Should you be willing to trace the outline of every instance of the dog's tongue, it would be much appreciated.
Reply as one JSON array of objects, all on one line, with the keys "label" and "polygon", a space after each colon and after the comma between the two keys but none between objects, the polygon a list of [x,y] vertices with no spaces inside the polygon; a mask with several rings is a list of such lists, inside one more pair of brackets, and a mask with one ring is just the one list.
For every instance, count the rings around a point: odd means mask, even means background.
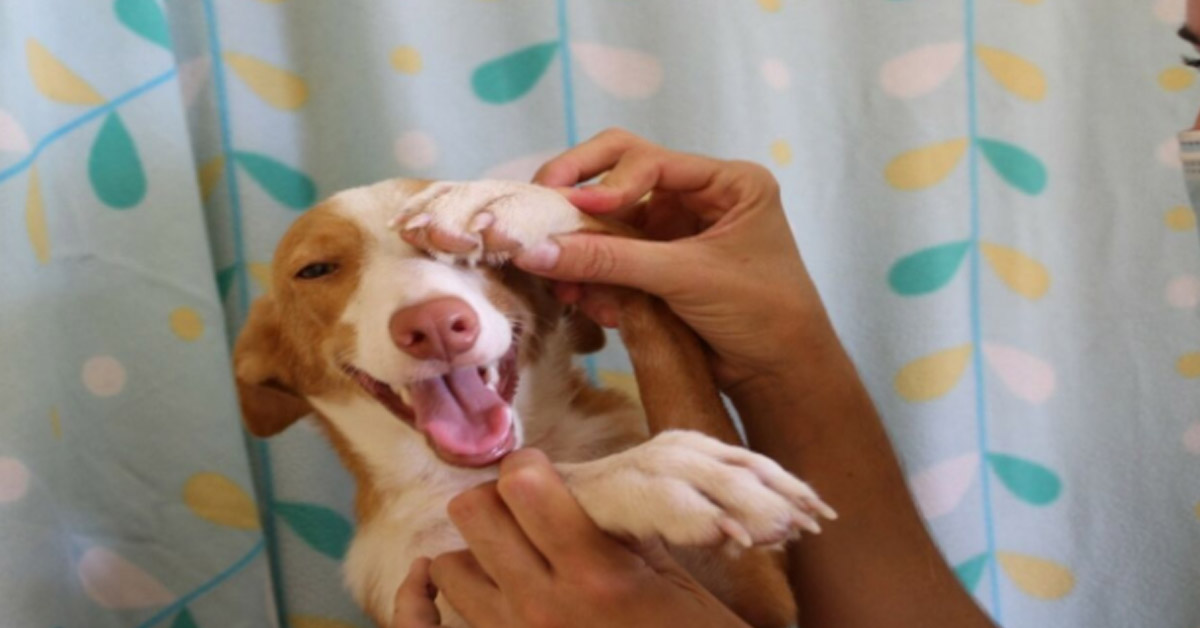
[{"label": "dog's tongue", "polygon": [[441,377],[435,377],[415,383],[410,388],[416,427],[427,435],[440,452],[455,458],[471,459],[487,455],[503,445],[509,435],[511,421],[507,405],[498,393],[487,387],[475,367],[463,367]]}]

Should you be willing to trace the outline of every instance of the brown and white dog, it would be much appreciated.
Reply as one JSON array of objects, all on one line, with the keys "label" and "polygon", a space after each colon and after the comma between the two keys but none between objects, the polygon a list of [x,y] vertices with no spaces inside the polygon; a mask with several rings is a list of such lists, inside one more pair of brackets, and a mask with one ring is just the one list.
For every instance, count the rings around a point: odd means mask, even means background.
[{"label": "brown and white dog", "polygon": [[[312,412],[357,482],[357,531],[344,564],[345,581],[353,596],[382,627],[392,615],[393,597],[413,559],[463,548],[464,544],[446,515],[447,502],[457,493],[496,477],[495,462],[517,447],[536,447],[547,453],[586,512],[603,530],[634,540],[663,539],[696,578],[746,620],[757,626],[786,626],[794,622],[795,610],[778,558],[759,546],[778,546],[803,530],[818,531],[817,518],[835,516],[810,488],[770,460],[739,447],[709,375],[698,342],[659,302],[632,297],[622,314],[622,334],[629,347],[646,410],[616,391],[593,388],[572,362],[573,354],[600,348],[604,336],[594,324],[557,304],[546,282],[501,264],[520,248],[535,246],[552,235],[600,227],[551,190],[526,184],[488,181],[460,183],[395,180],[339,193],[302,215],[282,238],[273,260],[271,291],[254,304],[233,356],[240,400],[248,430],[262,438],[277,433]],[[446,625],[461,625],[461,620],[439,600]],[[717,551],[722,544],[756,548],[738,555]],[[663,430],[668,427],[707,430],[727,442],[689,430]]]}]

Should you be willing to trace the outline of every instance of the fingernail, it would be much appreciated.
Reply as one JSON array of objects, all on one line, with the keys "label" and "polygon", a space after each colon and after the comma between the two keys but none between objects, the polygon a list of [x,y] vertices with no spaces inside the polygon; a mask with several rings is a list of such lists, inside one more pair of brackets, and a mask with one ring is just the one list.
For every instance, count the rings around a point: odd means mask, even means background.
[{"label": "fingernail", "polygon": [[519,267],[531,271],[545,271],[553,269],[556,265],[561,252],[561,247],[555,242],[548,240],[539,243],[523,251],[515,257],[514,262]]}]

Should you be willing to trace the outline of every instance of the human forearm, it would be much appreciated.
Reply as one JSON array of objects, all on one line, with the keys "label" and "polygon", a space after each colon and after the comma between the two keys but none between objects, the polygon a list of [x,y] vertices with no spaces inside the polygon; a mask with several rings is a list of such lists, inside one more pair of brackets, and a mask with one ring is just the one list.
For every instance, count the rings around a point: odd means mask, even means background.
[{"label": "human forearm", "polygon": [[880,419],[849,358],[830,332],[830,341],[804,356],[805,363],[789,374],[747,383],[730,394],[744,421],[749,444],[814,486],[838,511],[841,519],[827,526],[825,532],[793,545],[789,554],[790,576],[804,625],[808,628],[906,627],[927,626],[983,627],[992,625],[954,577],[922,523]]}]

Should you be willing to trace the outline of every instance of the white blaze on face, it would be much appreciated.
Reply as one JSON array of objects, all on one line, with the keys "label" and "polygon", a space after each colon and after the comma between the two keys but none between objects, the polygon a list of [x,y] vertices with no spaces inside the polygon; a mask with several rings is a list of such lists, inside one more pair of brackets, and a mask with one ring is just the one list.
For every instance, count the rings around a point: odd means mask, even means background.
[{"label": "white blaze on face", "polygon": [[512,340],[510,322],[485,296],[487,278],[480,272],[433,261],[400,239],[396,233],[385,227],[393,209],[373,198],[340,203],[339,210],[360,224],[365,233],[368,248],[356,291],[348,303],[342,319],[356,330],[356,345],[351,361],[355,367],[392,386],[442,374],[432,370],[438,367],[413,358],[396,347],[389,333],[389,319],[398,310],[439,297],[452,296],[463,300],[475,311],[479,322],[479,334],[474,347],[456,358],[457,365],[477,364],[486,365],[499,360],[510,347]]}]

